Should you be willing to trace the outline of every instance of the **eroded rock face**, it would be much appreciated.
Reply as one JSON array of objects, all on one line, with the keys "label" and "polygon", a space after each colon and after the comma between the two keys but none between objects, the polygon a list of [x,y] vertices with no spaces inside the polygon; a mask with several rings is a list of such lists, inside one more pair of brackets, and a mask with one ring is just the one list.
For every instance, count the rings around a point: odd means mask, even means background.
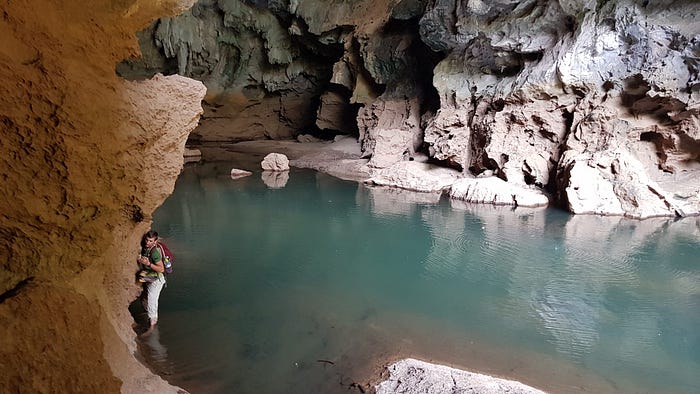
[{"label": "eroded rock face", "polygon": [[150,215],[171,192],[182,165],[184,148],[188,134],[197,124],[205,89],[201,83],[180,76],[158,77],[133,83],[116,77],[113,65],[138,52],[132,33],[148,25],[156,16],[178,13],[191,4],[177,1],[123,3],[100,1],[95,3],[36,1],[4,4],[3,43],[0,47],[0,91],[1,122],[4,132],[0,147],[3,186],[0,231],[0,258],[4,263],[0,273],[2,334],[0,387],[9,392],[33,391],[46,392],[62,387],[79,392],[135,392],[140,390],[166,392],[175,390],[134,359],[135,342],[127,307],[139,290],[133,282],[133,257],[138,249],[140,235],[150,226]]},{"label": "eroded rock face", "polygon": [[[326,43],[310,42],[311,48],[307,47],[305,37],[307,33],[301,25],[288,26],[290,21],[282,15],[287,12],[272,5],[266,9],[240,0],[202,0],[182,15],[174,18],[163,18],[141,34],[141,45],[147,49],[141,59],[132,59],[116,68],[122,76],[133,78],[158,72],[176,73],[200,80],[208,87],[201,124],[192,138],[202,141],[235,141],[261,139],[288,139],[297,135],[301,129],[314,127],[316,107],[310,105],[323,92],[322,88],[330,78],[332,59],[326,58],[330,54],[340,53],[340,47],[332,40]],[[318,53],[316,56],[302,56],[302,51]]]},{"label": "eroded rock face", "polygon": [[[145,63],[176,66],[180,73],[204,80],[211,92],[206,116],[197,132],[202,139],[232,140],[270,138],[291,138],[301,133],[327,137],[342,133],[356,135],[371,168],[387,168],[422,152],[469,177],[490,173],[518,188],[537,187],[574,213],[617,214],[638,217],[700,214],[700,182],[693,180],[700,170],[699,72],[700,28],[696,22],[700,9],[696,2],[623,0],[499,1],[336,1],[329,9],[312,0],[247,4],[229,0],[222,2],[200,1],[187,16],[159,21],[151,30],[151,53],[160,60]],[[609,166],[612,156],[621,164]]]},{"label": "eroded rock face", "polygon": [[700,28],[690,26],[699,8],[685,1],[661,5],[630,1],[594,2],[477,2],[463,5],[455,15],[447,13],[453,3],[438,3],[421,19],[421,32],[426,42],[436,49],[449,51],[448,57],[436,67],[434,80],[441,97],[441,108],[425,132],[425,141],[429,142],[432,155],[476,174],[489,169],[510,183],[535,185],[555,191],[561,203],[574,213],[618,214],[639,218],[700,213],[698,195],[700,183],[687,177],[700,169],[695,146],[697,129],[699,88],[697,59],[691,52],[697,51]]}]

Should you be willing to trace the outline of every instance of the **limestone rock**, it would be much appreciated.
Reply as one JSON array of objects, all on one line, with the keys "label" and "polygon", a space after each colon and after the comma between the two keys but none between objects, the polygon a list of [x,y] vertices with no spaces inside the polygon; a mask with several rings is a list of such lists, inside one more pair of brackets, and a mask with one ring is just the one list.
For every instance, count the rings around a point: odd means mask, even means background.
[{"label": "limestone rock", "polygon": [[316,125],[319,129],[336,131],[340,134],[348,134],[352,131],[356,130],[355,122],[354,120],[356,113],[350,106],[349,101],[349,97],[343,93],[329,90],[322,94],[320,104],[317,111],[316,120]]},{"label": "limestone rock", "polygon": [[244,170],[234,168],[230,170],[230,175],[231,179],[236,179],[249,176],[252,175],[252,172]]},{"label": "limestone rock", "polygon": [[[690,1],[663,2],[570,0],[554,1],[465,1],[461,0],[335,1],[331,10],[312,0],[257,2],[203,0],[181,17],[160,20],[141,34],[144,70],[181,73],[202,80],[208,88],[201,125],[190,138],[203,141],[234,141],[295,138],[299,133],[318,128],[325,133],[346,133],[357,137],[368,165],[353,163],[353,168],[365,173],[386,168],[423,153],[468,177],[492,173],[515,188],[553,190],[553,199],[573,211],[639,217],[700,214],[700,87],[698,58],[698,5]],[[604,157],[616,156],[631,178],[615,175]],[[133,58],[124,70],[141,78]],[[348,175],[339,164],[317,166]],[[145,34],[152,34],[153,41],[146,46]]]},{"label": "limestone rock", "polygon": [[560,164],[565,167],[560,171],[563,184],[562,189],[571,212],[622,215],[640,219],[657,216],[685,216],[688,209],[684,200],[663,190],[657,183],[649,179],[641,163],[628,153],[623,151],[603,152],[592,154],[577,154],[573,152],[566,152]]},{"label": "limestone rock", "polygon": [[[130,58],[128,67],[121,65],[117,67],[122,76],[130,78],[139,77],[159,64],[164,65],[160,72],[176,73],[202,81],[209,91],[205,100],[205,113],[194,137],[201,141],[238,141],[254,139],[288,139],[296,135],[300,129],[312,126],[315,120],[314,99],[323,91],[324,83],[331,74],[326,62],[332,63],[320,57],[300,57],[302,45],[314,45],[312,41],[293,39],[291,33],[278,18],[274,7],[264,8],[236,0],[215,1],[203,0],[178,17],[161,19],[141,34],[145,57],[141,62]],[[327,53],[327,49],[312,48],[314,53]],[[301,30],[302,36],[309,33]]]},{"label": "limestone rock", "polygon": [[350,60],[346,58],[343,58],[337,62],[333,66],[333,72],[331,82],[332,83],[340,85],[346,88],[350,91],[353,91],[355,87],[355,78],[353,68],[350,63]]},{"label": "limestone rock", "polygon": [[322,140],[318,138],[308,134],[301,134],[296,137],[297,141],[301,143],[312,143],[321,142]]},{"label": "limestone rock", "polygon": [[262,169],[266,171],[289,171],[289,160],[284,154],[276,153],[271,153],[266,155],[261,163]]},{"label": "limestone rock", "polygon": [[544,392],[516,381],[512,381],[457,369],[413,359],[403,359],[387,367],[390,375],[388,379],[375,386],[376,394],[390,394],[399,393],[416,394],[420,393],[433,394],[451,393],[490,394],[512,393],[517,394],[544,394]]},{"label": "limestone rock", "polygon": [[488,177],[484,178],[461,178],[451,185],[450,196],[453,199],[462,200],[475,203],[488,203],[498,205],[511,205],[529,207],[547,206],[550,203],[548,197],[540,190],[536,188],[530,188],[522,186],[514,185],[496,177]]},{"label": "limestone rock", "polygon": [[[182,168],[185,145],[188,135],[197,125],[206,88],[201,83],[182,76],[153,74],[135,81],[126,81],[115,75],[115,63],[139,53],[134,33],[159,17],[178,14],[191,5],[192,1],[162,2],[136,1],[95,4],[33,0],[21,3],[5,2],[0,7],[4,16],[0,54],[0,79],[7,82],[0,87],[1,119],[4,137],[0,149],[0,165],[3,181],[0,232],[0,257],[4,264],[0,272],[0,324],[2,331],[0,388],[5,392],[49,392],[59,390],[78,392],[151,392],[174,393],[179,390],[155,375],[135,358],[136,346],[128,307],[140,290],[133,282],[133,252],[151,222],[151,214],[169,195]],[[94,258],[95,246],[113,264]]]},{"label": "limestone rock", "polygon": [[420,126],[419,103],[417,99],[393,99],[381,97],[374,102],[369,108],[363,108],[358,116],[363,153],[366,157],[371,155],[370,166],[378,168],[388,167],[399,161],[413,157],[422,140],[422,133]]},{"label": "limestone rock", "polygon": [[426,163],[417,161],[405,161],[394,164],[390,167],[376,171],[373,175],[367,182],[378,185],[398,187],[409,190],[424,192],[441,192],[449,188],[459,178],[459,172],[455,170],[441,167]]}]

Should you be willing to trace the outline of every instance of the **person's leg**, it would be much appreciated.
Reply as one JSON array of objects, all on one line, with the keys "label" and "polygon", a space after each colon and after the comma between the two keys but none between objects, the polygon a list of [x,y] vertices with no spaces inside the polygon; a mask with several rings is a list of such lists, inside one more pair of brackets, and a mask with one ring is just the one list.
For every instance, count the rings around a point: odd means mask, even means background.
[{"label": "person's leg", "polygon": [[159,297],[162,289],[165,283],[165,279],[159,279],[155,281],[148,284],[146,288],[147,290],[147,298],[146,309],[150,322],[151,328],[157,323],[158,317],[158,309]]}]

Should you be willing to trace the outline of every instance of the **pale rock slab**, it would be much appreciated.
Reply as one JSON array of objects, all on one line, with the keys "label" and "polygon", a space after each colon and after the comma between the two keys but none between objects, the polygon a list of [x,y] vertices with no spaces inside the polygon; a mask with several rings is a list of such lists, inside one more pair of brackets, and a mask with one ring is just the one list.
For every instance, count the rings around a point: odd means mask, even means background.
[{"label": "pale rock slab", "polygon": [[461,178],[452,185],[449,196],[453,199],[476,203],[488,203],[498,205],[511,205],[529,207],[534,207],[545,206],[549,204],[549,199],[543,192],[537,189],[517,185],[506,182],[499,178],[495,177],[489,177],[485,178]]},{"label": "pale rock slab", "polygon": [[565,152],[560,163],[560,170],[562,182],[561,187],[566,196],[569,210],[576,214],[590,213],[595,214],[620,215],[641,219],[658,216],[684,216],[695,213],[696,208],[684,196],[664,190],[660,185],[649,177],[642,163],[626,150],[617,150],[580,153],[572,151]]},{"label": "pale rock slab", "polygon": [[433,364],[414,359],[405,359],[397,362],[388,367],[390,377],[376,386],[376,394],[441,394],[445,393],[482,394],[499,394],[503,393],[520,394],[544,394],[544,392],[516,381],[508,380],[456,369],[445,366]]},{"label": "pale rock slab", "polygon": [[234,168],[232,169],[231,170],[230,175],[231,179],[236,179],[252,175],[252,172],[244,170]]},{"label": "pale rock slab", "polygon": [[363,154],[370,157],[369,167],[386,168],[402,160],[407,156],[412,157],[423,140],[423,134],[420,128],[420,120],[419,103],[417,99],[393,98],[386,98],[382,96],[369,106],[361,109],[358,114],[358,124]]},{"label": "pale rock slab", "polygon": [[400,188],[422,192],[438,192],[446,190],[460,177],[459,171],[452,169],[441,167],[427,163],[418,161],[404,161],[395,164],[388,168],[375,171],[372,177],[366,181],[376,185],[400,187]]},{"label": "pale rock slab", "polygon": [[271,153],[266,156],[261,163],[262,169],[266,171],[289,171],[289,160],[286,155],[278,153]]}]

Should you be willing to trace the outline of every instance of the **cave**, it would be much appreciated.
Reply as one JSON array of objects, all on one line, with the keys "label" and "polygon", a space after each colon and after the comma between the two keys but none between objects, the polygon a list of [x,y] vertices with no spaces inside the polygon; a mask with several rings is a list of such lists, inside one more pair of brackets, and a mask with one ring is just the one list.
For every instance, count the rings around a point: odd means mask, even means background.
[{"label": "cave", "polygon": [[[625,216],[636,219],[700,215],[698,102],[697,23],[685,16],[699,13],[694,2],[679,2],[654,14],[634,0],[603,1],[589,7],[568,2],[514,2],[506,8],[481,2],[341,1],[328,9],[313,1],[286,2],[144,1],[53,2],[3,3],[0,72],[3,81],[0,108],[3,197],[0,254],[4,265],[0,279],[1,366],[0,387],[9,392],[52,392],[60,388],[81,392],[172,392],[176,389],[144,366],[138,356],[128,306],[138,295],[130,265],[141,236],[150,227],[153,213],[173,191],[186,147],[229,144],[245,141],[295,141],[306,133],[328,142],[339,136],[351,138],[363,152],[356,160],[371,160],[368,171],[391,178],[391,169],[417,168],[417,163],[451,171],[455,180],[491,173],[516,191],[519,205],[546,206],[552,197],[571,213]],[[583,190],[599,190],[599,184],[617,187],[604,201],[576,200]],[[531,145],[526,142],[527,129],[543,131]],[[641,190],[632,202],[619,185]],[[628,164],[621,173],[609,163],[615,160]]]}]

